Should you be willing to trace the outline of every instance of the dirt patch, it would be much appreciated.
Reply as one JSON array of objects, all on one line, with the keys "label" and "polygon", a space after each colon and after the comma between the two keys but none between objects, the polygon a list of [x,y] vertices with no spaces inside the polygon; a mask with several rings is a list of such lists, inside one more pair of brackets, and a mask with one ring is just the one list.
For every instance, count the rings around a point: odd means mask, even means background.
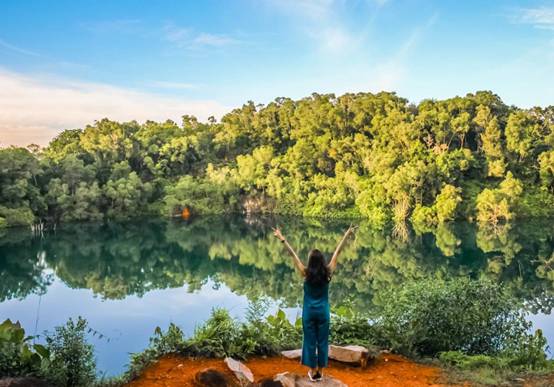
[{"label": "dirt patch", "polygon": [[[427,386],[447,386],[440,383],[441,369],[434,367],[415,363],[400,356],[390,354],[381,356],[374,362],[363,369],[334,362],[330,362],[330,367],[326,369],[326,373],[342,381],[351,387],[381,386],[385,387],[410,386],[414,387]],[[156,363],[146,369],[144,373],[136,380],[126,386],[131,387],[163,386],[168,387],[192,387],[195,374],[199,371],[208,368],[212,368],[233,376],[221,359],[195,359],[173,356],[169,356],[161,359]],[[297,361],[280,357],[250,359],[244,363],[252,370],[256,380],[273,376],[279,373],[287,371],[304,375],[308,370]]]}]

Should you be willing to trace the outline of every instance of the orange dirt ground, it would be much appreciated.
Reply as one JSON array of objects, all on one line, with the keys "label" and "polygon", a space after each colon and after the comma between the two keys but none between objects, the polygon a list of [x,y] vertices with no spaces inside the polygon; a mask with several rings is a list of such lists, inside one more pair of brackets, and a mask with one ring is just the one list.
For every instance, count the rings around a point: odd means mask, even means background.
[{"label": "orange dirt ground", "polygon": [[[342,381],[351,387],[381,386],[386,387],[408,386],[412,387],[427,386],[446,386],[439,381],[441,374],[440,369],[430,366],[415,363],[397,355],[387,354],[380,357],[366,368],[353,367],[334,362],[330,362],[330,367],[326,369],[326,373]],[[129,387],[148,387],[153,386],[174,387],[192,387],[195,374],[203,369],[213,368],[233,376],[221,359],[193,359],[169,356],[161,359],[156,363],[146,369],[140,377],[127,385]],[[291,360],[281,357],[271,357],[254,359],[244,362],[251,370],[257,380],[275,375],[286,371],[303,375],[308,370],[296,360]]]}]

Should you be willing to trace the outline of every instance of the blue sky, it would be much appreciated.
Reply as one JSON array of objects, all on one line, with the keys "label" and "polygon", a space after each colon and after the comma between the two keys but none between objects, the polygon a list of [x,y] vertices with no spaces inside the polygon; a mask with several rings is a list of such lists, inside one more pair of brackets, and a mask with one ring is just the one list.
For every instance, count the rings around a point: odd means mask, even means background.
[{"label": "blue sky", "polygon": [[336,0],[118,1],[58,1],[0,0],[0,144],[45,143],[63,128],[81,127],[103,117],[122,120],[177,119],[183,114],[194,114],[205,120],[211,113],[217,117],[248,100],[266,103],[281,95],[299,98],[313,93],[390,90],[415,102],[425,98],[444,98],[485,89],[494,91],[508,103],[524,107],[554,104],[554,1],[452,1]]}]

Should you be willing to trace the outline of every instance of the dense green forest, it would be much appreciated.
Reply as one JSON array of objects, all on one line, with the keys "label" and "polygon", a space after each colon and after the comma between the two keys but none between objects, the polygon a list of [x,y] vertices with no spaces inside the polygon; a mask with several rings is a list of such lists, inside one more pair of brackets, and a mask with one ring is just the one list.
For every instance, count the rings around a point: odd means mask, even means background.
[{"label": "dense green forest", "polygon": [[188,207],[193,213],[260,212],[331,217],[363,217],[376,227],[409,221],[421,227],[432,227],[456,219],[467,219],[489,224],[509,221],[517,217],[554,215],[554,107],[523,109],[507,105],[494,93],[483,91],[445,100],[425,100],[415,105],[393,93],[326,95],[315,94],[297,101],[281,97],[265,106],[249,102],[225,115],[219,122],[212,118],[204,123],[185,115],[180,124],[173,122],[121,123],[103,119],[83,129],[64,130],[47,147],[7,148],[0,150],[0,226],[126,218],[147,214],[176,215]]}]

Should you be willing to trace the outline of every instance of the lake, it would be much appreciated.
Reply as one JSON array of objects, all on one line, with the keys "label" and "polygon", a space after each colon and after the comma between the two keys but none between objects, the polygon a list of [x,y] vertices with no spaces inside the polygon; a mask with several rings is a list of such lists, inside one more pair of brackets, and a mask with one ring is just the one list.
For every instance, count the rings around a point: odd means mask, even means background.
[{"label": "lake", "polygon": [[[330,256],[347,225],[337,221],[290,218],[219,218],[209,217],[191,221],[143,220],[121,223],[64,225],[40,235],[33,235],[27,228],[0,231],[0,319],[20,320],[29,335],[39,334],[65,322],[70,317],[84,316],[98,334],[90,338],[96,349],[99,370],[111,376],[124,371],[130,353],[144,350],[156,326],[164,328],[171,322],[178,324],[186,333],[192,333],[195,326],[208,318],[213,307],[225,307],[237,318],[243,317],[250,301],[262,297],[272,300],[273,308],[283,307],[291,319],[298,316],[302,293],[301,281],[282,245],[271,233],[271,225],[278,224],[302,258],[315,246]],[[533,220],[493,229],[480,229],[469,223],[449,224],[425,233],[417,233],[408,227],[376,232],[364,224],[344,250],[331,286],[331,302],[334,307],[345,306],[364,312],[388,300],[380,299],[381,289],[398,286],[408,280],[428,277],[440,279],[462,276],[474,278],[486,277],[505,284],[515,296],[524,301],[536,328],[542,328],[550,344],[554,344],[554,318],[551,312],[554,301],[554,228],[552,220]]]}]

